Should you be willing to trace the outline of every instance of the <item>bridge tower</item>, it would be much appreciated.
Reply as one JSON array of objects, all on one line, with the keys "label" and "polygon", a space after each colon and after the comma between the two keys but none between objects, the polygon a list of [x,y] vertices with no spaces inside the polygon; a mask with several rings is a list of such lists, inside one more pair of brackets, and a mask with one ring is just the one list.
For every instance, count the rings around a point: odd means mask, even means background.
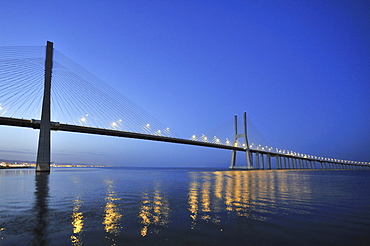
[{"label": "bridge tower", "polygon": [[245,167],[239,167],[235,166],[236,160],[236,150],[233,150],[232,154],[231,163],[229,168],[232,169],[242,168],[245,169],[253,169],[252,162],[252,158],[251,153],[249,149],[249,145],[247,135],[247,121],[246,112],[244,112],[243,117],[244,125],[243,123],[244,132],[240,134],[238,134],[237,125],[237,115],[234,116],[234,133],[235,131],[234,138],[234,146],[237,146],[237,142],[238,138],[243,138],[244,142],[243,144],[245,147],[246,154],[246,158],[247,166]]},{"label": "bridge tower", "polygon": [[48,41],[46,48],[45,70],[44,77],[44,91],[42,109],[39,139],[37,156],[36,169],[37,172],[50,172],[50,113],[51,115],[50,104],[51,84],[52,70],[53,62],[52,64],[53,56],[53,43]]}]

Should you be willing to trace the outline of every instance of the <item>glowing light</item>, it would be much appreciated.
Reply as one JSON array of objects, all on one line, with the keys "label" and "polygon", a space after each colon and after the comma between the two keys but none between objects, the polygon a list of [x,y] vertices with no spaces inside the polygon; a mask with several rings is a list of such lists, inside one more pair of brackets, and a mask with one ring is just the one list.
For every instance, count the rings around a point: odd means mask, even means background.
[{"label": "glowing light", "polygon": [[149,122],[147,125],[146,123],[146,127],[149,128],[150,126]]},{"label": "glowing light", "polygon": [[215,136],[214,135],[213,141],[214,143],[219,144],[220,144],[220,139]]},{"label": "glowing light", "polygon": [[85,117],[82,117],[80,120],[80,121],[85,122],[87,121]]}]

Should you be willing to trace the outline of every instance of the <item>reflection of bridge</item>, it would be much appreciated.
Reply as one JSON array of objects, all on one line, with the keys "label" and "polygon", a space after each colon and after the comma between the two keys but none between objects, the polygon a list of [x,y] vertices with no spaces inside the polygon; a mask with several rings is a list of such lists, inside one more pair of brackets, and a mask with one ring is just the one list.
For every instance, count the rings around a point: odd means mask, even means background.
[{"label": "reflection of bridge", "polygon": [[[111,121],[111,129],[107,129],[100,127],[87,126],[86,122],[90,114],[85,114],[77,121],[81,124],[64,124],[51,121],[51,87],[53,67],[53,43],[47,42],[44,78],[42,111],[41,120],[28,120],[13,117],[14,113],[7,117],[3,117],[4,114],[9,111],[9,107],[5,109],[7,101],[15,101],[11,96],[5,96],[7,91],[13,89],[7,85],[7,81],[14,81],[14,78],[9,78],[5,75],[11,76],[5,72],[0,75],[4,75],[0,82],[4,92],[0,96],[0,125],[5,125],[40,129],[39,144],[37,156],[37,171],[50,171],[50,130],[73,132],[140,139],[191,145],[232,150],[231,169],[241,168],[248,169],[270,169],[274,168],[279,169],[340,168],[370,168],[369,162],[359,162],[326,158],[286,151],[260,146],[253,148],[253,145],[249,145],[247,135],[246,115],[244,112],[244,124],[243,131],[240,135],[237,130],[237,118],[235,115],[235,128],[234,141],[232,142],[227,139],[224,144],[216,136],[211,142],[204,134],[199,140],[194,136],[190,139],[185,139],[176,137],[168,136],[169,128],[163,131],[159,130],[152,132],[124,131],[117,128],[121,125],[122,119]],[[243,167],[236,166],[236,151],[245,152],[247,165]],[[19,64],[14,61],[23,59],[13,58],[11,59],[3,59],[1,65],[7,68]],[[58,64],[58,69],[63,71],[64,67]],[[132,104],[126,111],[131,113],[132,109]],[[238,138],[243,138],[243,143],[238,142]],[[149,123],[145,127],[147,131],[150,127]],[[17,110],[23,105],[16,105]],[[30,74],[35,73],[31,67]],[[73,74],[75,80],[77,75]],[[81,103],[86,105],[86,101]],[[74,104],[69,101],[68,104]],[[86,83],[86,79],[82,82]],[[98,94],[97,97],[102,95]]]}]

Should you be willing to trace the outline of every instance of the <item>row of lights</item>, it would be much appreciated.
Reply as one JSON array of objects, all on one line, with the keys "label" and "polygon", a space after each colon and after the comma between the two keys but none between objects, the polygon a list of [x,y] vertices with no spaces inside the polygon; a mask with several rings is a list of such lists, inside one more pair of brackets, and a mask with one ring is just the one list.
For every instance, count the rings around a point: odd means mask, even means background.
[{"label": "row of lights", "polygon": [[[153,131],[151,128],[151,124],[147,123],[142,128],[146,133],[154,135],[162,136],[166,136],[170,135],[170,128],[168,127],[163,130],[157,130],[153,132]],[[113,121],[110,123],[110,127],[115,130],[118,130],[122,125],[122,119],[117,119],[119,120]],[[81,124],[80,125],[84,126],[87,125],[89,114],[87,114],[83,116],[77,121]]]},{"label": "row of lights", "polygon": [[[310,155],[305,154],[291,151],[289,150],[284,150],[267,146],[258,145],[257,147],[253,142],[249,147],[251,149],[266,151],[270,152],[275,153],[297,157],[312,159],[320,161],[326,161],[339,163],[344,164],[370,165],[370,162],[365,162],[353,161],[330,158],[327,158]],[[220,139],[215,136],[211,142],[213,143],[230,146],[231,145],[231,141],[230,140],[226,138],[225,142],[223,144]],[[209,142],[208,138],[203,134],[202,134],[200,138],[197,138],[196,135],[192,135],[191,140],[196,141],[205,142]],[[239,144],[241,143],[237,140],[234,144],[235,147],[245,147],[245,144]]]},{"label": "row of lights", "polygon": [[285,155],[289,155],[291,156],[305,158],[312,159],[320,161],[337,162],[335,163],[348,164],[366,165],[370,165],[370,162],[366,162],[352,161],[337,159],[331,158],[327,158],[310,155],[305,154],[291,151],[289,150],[284,150],[276,148],[275,149],[272,147],[258,145],[256,148],[253,143],[250,146],[251,149],[254,149],[266,151],[277,153]]},{"label": "row of lights", "polygon": [[150,134],[160,136],[166,136],[170,135],[171,131],[170,133],[170,128],[168,127],[163,130],[158,130],[154,131],[154,134],[153,131],[151,128],[151,125],[148,123],[143,127],[144,131],[145,131]]},{"label": "row of lights", "polygon": [[[223,145],[231,146],[232,145],[232,141],[230,141],[227,137],[226,140],[224,142],[219,138],[216,136],[215,135],[211,141],[210,141],[208,137],[203,134],[198,138],[196,135],[192,135],[192,138],[191,136],[190,140],[195,141],[203,142],[212,143]],[[238,147],[244,147],[247,145],[243,144],[242,144],[238,141],[236,141],[233,146]]]}]

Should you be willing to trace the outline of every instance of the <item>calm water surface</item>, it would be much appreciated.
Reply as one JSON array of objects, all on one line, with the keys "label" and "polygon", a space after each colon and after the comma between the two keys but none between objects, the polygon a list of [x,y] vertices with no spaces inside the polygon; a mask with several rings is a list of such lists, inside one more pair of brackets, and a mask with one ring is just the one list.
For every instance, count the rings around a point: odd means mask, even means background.
[{"label": "calm water surface", "polygon": [[81,168],[53,168],[50,175],[36,174],[33,169],[0,170],[0,245],[251,245],[370,245],[370,171],[358,170],[308,170],[234,171],[210,169]]}]

